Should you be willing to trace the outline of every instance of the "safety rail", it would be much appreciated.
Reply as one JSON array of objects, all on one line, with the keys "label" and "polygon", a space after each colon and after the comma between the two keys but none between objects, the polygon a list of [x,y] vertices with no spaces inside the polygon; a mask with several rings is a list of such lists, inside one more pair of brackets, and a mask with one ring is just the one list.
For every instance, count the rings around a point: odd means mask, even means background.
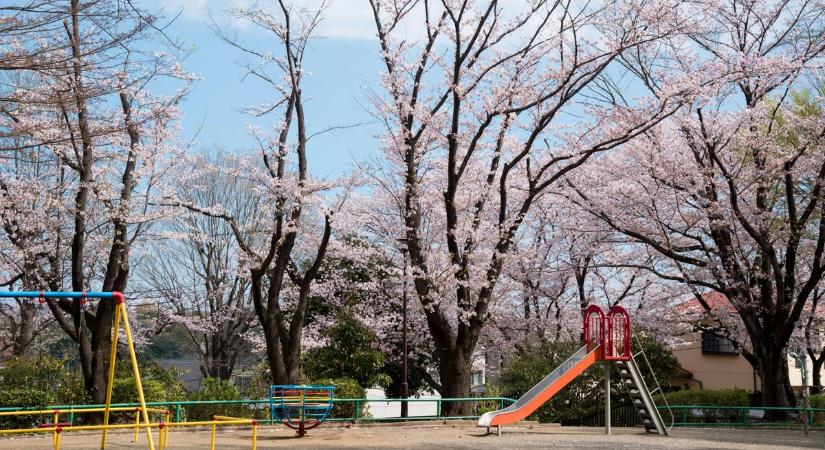
[{"label": "safety rail", "polygon": [[642,356],[647,369],[656,385],[655,390],[649,391],[649,394],[655,401],[659,399],[663,401],[664,405],[655,407],[659,410],[665,410],[669,413],[671,420],[670,425],[666,427],[668,431],[675,425],[676,419],[666,398],[662,395],[658,395],[664,393],[660,384],[656,377],[651,364],[644,350],[638,335],[635,330],[631,329],[632,337],[638,349],[638,351],[631,356],[635,359],[638,354]]},{"label": "safety rail", "polygon": [[[798,425],[799,420],[779,422],[763,420],[761,416],[767,416],[764,411],[785,411],[800,416],[803,410],[798,407],[717,406],[713,405],[670,405],[675,417],[674,426],[680,427],[725,426],[755,426],[764,427]],[[330,418],[331,421],[392,422],[401,421],[477,419],[479,415],[453,416],[445,416],[441,414],[443,402],[461,401],[479,404],[486,401],[485,410],[493,404],[500,410],[516,401],[506,397],[468,397],[435,399],[421,398],[410,398],[406,402],[437,403],[435,415],[404,417],[372,417],[361,414],[361,406],[368,404],[396,404],[403,400],[395,398],[383,399],[334,399],[335,403],[343,405],[351,404],[355,406],[352,416]],[[272,423],[268,416],[268,399],[248,400],[179,401],[147,403],[147,410],[169,410],[171,414],[168,424],[183,422],[186,406],[205,405],[251,405],[250,413],[259,413],[258,424]],[[72,414],[101,408],[101,405],[60,405],[56,406],[24,408],[0,407],[0,417],[10,415],[3,412],[21,411],[40,412],[46,417],[58,409],[61,415],[69,414],[70,420],[74,418]],[[808,408],[809,422],[814,427],[825,428],[825,408]],[[133,411],[140,406],[136,403],[112,404],[112,411]],[[135,423],[118,425],[119,429],[135,427]],[[202,421],[205,427],[212,424],[208,421]],[[142,420],[139,427],[143,428],[147,426]],[[667,409],[663,404],[659,409]]]},{"label": "safety rail", "polygon": [[[755,426],[760,427],[793,426],[798,425],[805,410],[800,407],[776,407],[742,406],[687,405],[672,405],[671,408],[679,420],[674,421],[674,426],[686,427],[697,426],[704,427],[723,426]],[[825,428],[825,408],[807,408],[808,422],[811,427]],[[795,414],[798,419],[781,421],[771,420],[765,420],[768,411],[778,411]]]},{"label": "safety rail", "polygon": [[[395,398],[379,399],[351,398],[333,398],[333,405],[353,405],[353,415],[345,417],[329,417],[328,421],[348,422],[353,421],[387,422],[400,421],[477,419],[481,415],[447,416],[442,415],[442,405],[446,402],[465,402],[477,405],[484,404],[485,411],[492,406],[502,409],[516,401],[506,397],[465,397],[461,398],[419,398],[399,399]],[[251,413],[257,413],[258,423],[273,423],[274,421],[269,415],[269,399],[245,399],[239,400],[170,401],[164,402],[146,402],[147,408],[164,408],[172,412],[170,423],[182,422],[185,417],[187,406],[248,405]],[[373,404],[399,404],[403,401],[414,403],[435,403],[435,414],[406,417],[372,417],[362,413],[363,406]],[[63,413],[69,414],[70,423],[74,423],[74,413],[100,408],[103,405],[60,405],[43,407],[0,407],[0,418],[4,412],[38,411],[44,413],[59,410]],[[134,403],[111,404],[113,412],[116,408],[132,409],[140,405]]]}]

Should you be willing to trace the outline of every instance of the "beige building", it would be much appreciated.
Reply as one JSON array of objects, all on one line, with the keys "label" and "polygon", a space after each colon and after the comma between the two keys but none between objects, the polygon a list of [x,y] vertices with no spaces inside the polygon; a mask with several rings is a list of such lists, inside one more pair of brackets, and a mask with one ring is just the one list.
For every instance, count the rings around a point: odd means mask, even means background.
[{"label": "beige building", "polygon": [[671,350],[685,372],[680,378],[671,380],[672,386],[684,389],[714,389],[737,388],[751,391],[758,390],[759,382],[758,376],[749,362],[739,353],[731,342],[708,332],[696,332],[691,335],[693,339],[688,339],[689,343]]},{"label": "beige building", "polygon": [[[692,334],[688,344],[671,350],[679,362],[683,372],[679,378],[671,380],[671,385],[676,388],[685,389],[719,389],[738,388],[752,392],[759,389],[760,381],[757,373],[746,359],[739,353],[731,342],[708,332],[697,332]],[[794,390],[801,391],[802,386],[801,367],[795,359],[788,356],[789,379]],[[812,382],[812,365],[810,359],[806,359],[809,386]],[[821,372],[825,380],[825,366]]]}]

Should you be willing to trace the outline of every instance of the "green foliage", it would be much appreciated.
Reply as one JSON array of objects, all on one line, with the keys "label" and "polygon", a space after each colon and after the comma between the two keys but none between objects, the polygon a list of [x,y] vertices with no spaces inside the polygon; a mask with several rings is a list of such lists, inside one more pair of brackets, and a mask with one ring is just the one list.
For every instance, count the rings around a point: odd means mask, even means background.
[{"label": "green foliage", "polygon": [[[341,399],[357,399],[366,398],[366,390],[355,380],[347,378],[328,378],[324,379],[318,379],[312,382],[313,385],[335,386],[334,397]],[[351,418],[355,416],[355,402],[346,402],[344,403],[336,403],[332,411],[331,417],[340,418]],[[365,417],[367,405],[365,402],[360,405],[358,417]]]},{"label": "green foliage", "polygon": [[[825,409],[825,393],[822,394],[812,395],[809,398],[809,406],[812,408],[820,408]],[[820,426],[825,426],[825,412],[818,412],[813,414],[812,422]]]},{"label": "green foliage", "polygon": [[[128,377],[126,378],[118,378],[114,380],[112,394],[112,403],[133,403],[138,402],[138,395],[134,377]],[[144,396],[146,402],[160,402],[167,401],[165,385],[156,380],[143,380],[142,385]]]},{"label": "green foliage", "polygon": [[244,398],[255,399],[267,399],[270,391],[271,381],[268,362],[264,361],[256,365],[252,371],[252,375],[247,386],[242,389],[241,393]]},{"label": "green foliage", "polygon": [[667,393],[665,397],[670,405],[697,405],[720,406],[749,406],[750,404],[748,391],[741,389],[721,389],[719,390],[684,390]]},{"label": "green foliage", "polygon": [[[638,351],[636,343],[640,344],[649,363],[653,371],[652,375],[648,370],[642,370],[645,382],[652,390],[655,385],[656,381],[663,385],[678,375],[679,363],[675,356],[659,341],[653,337],[649,336],[642,332],[637,332],[638,340],[633,339],[632,346],[634,353]],[[643,361],[639,361],[639,364],[644,365]]]},{"label": "green foliage", "polygon": [[[721,389],[719,390],[685,390],[666,393],[665,397],[669,405],[726,406],[736,406],[745,407],[750,406],[750,394],[744,389]],[[710,423],[739,423],[742,419],[742,411],[737,409],[733,410],[724,410],[709,408],[692,408],[686,411],[681,410],[674,413],[679,421]],[[656,402],[661,405],[661,399],[657,398]]]},{"label": "green foliage", "polygon": [[[190,400],[198,401],[215,400],[241,400],[240,392],[235,385],[229,381],[216,378],[207,378],[202,381],[200,389],[190,396]],[[246,405],[240,404],[216,404],[214,405],[192,405],[186,407],[186,418],[191,421],[210,420],[212,416],[217,415],[244,418],[250,415],[249,409]]]},{"label": "green foliage", "polygon": [[[526,392],[580,348],[580,344],[576,342],[543,342],[528,345],[523,352],[511,359],[501,374],[501,390],[503,395],[512,398],[518,398]],[[602,377],[602,370],[598,367],[594,367],[580,375],[564,389],[537,410],[533,417],[541,422],[555,422],[567,415],[576,416],[581,414],[588,403],[596,399],[596,394],[599,390],[598,384]]]},{"label": "green foliage", "polygon": [[[47,406],[80,404],[89,403],[80,375],[66,369],[64,361],[44,356],[12,358],[4,362],[4,367],[0,368],[0,405],[7,406],[39,408]],[[25,416],[0,418],[0,428],[26,428],[34,426],[44,421],[51,421],[51,417]]]},{"label": "green foliage", "polygon": [[[165,369],[153,361],[139,361],[139,368],[145,396],[147,402],[156,401],[172,401],[183,400],[187,397],[184,385],[180,382],[181,375],[179,369],[173,367]],[[138,401],[137,393],[134,389],[134,381],[131,364],[128,358],[124,356],[118,360],[115,370],[115,381],[113,391],[113,399],[119,399],[114,403],[132,403]],[[157,400],[150,400],[148,389],[155,389],[152,395]],[[128,390],[128,386],[132,386],[132,390]],[[149,388],[149,384],[154,387]],[[115,390],[119,387],[120,391]]]},{"label": "green foliage", "polygon": [[306,375],[309,379],[332,378],[349,378],[355,380],[362,388],[369,388],[377,385],[384,386],[389,383],[389,378],[382,370],[385,364],[384,355],[377,347],[377,338],[374,332],[365,326],[350,313],[344,312],[338,314],[335,324],[323,332],[329,342],[326,346],[308,351],[303,354],[303,367]]},{"label": "green foliage", "polygon": [[[501,409],[504,407],[508,406],[508,403],[503,403],[497,400],[488,400],[484,401],[480,401],[472,403],[472,414],[479,416],[487,412]],[[485,384],[484,397],[503,397],[502,393],[499,386],[489,384]]]}]

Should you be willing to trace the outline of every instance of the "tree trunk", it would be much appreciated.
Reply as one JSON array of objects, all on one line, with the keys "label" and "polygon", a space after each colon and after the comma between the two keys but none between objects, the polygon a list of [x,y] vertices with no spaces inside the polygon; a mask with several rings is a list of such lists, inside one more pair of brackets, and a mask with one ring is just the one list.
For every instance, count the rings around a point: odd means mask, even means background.
[{"label": "tree trunk", "polygon": [[[472,352],[465,352],[461,350],[443,350],[439,352],[439,371],[441,388],[440,391],[442,398],[464,398],[470,396],[470,391],[472,360]],[[471,408],[471,403],[464,401],[459,401],[455,402],[446,402],[442,403],[441,415],[445,416],[462,416],[469,415]]]},{"label": "tree trunk", "polygon": [[37,315],[37,307],[35,302],[19,302],[19,320],[14,338],[12,349],[13,355],[16,357],[24,356],[32,343],[35,337],[36,330],[34,329]]},{"label": "tree trunk", "polygon": [[[795,399],[791,396],[789,397],[786,387],[787,373],[787,364],[785,360],[786,356],[781,347],[772,342],[755,351],[758,367],[757,372],[760,378],[761,398],[762,406],[779,407],[787,407],[795,405]],[[766,417],[770,420],[787,420],[787,413],[783,411],[766,411]],[[768,335],[764,339],[771,339]]]},{"label": "tree trunk", "polygon": [[102,301],[98,304],[93,323],[87,325],[88,328],[81,331],[84,336],[91,331],[91,336],[88,340],[82,339],[80,345],[80,353],[83,370],[84,385],[91,398],[93,404],[101,404],[105,403],[108,369],[110,362],[109,360],[112,342],[114,307],[113,303],[108,301]]},{"label": "tree trunk", "polygon": [[825,358],[821,358],[817,359],[812,359],[812,375],[811,394],[817,394],[825,392],[823,390],[821,372],[823,367],[823,363],[825,363]]}]

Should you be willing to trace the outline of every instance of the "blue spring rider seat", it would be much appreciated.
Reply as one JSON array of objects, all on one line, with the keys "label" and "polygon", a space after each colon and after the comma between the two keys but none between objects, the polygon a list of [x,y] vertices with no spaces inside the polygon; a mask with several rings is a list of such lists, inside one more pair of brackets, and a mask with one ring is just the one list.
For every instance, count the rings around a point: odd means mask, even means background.
[{"label": "blue spring rider seat", "polygon": [[270,390],[270,411],[273,421],[278,421],[291,428],[296,430],[296,437],[303,437],[307,430],[317,427],[327,419],[333,406],[334,386],[298,385],[271,385]]}]

